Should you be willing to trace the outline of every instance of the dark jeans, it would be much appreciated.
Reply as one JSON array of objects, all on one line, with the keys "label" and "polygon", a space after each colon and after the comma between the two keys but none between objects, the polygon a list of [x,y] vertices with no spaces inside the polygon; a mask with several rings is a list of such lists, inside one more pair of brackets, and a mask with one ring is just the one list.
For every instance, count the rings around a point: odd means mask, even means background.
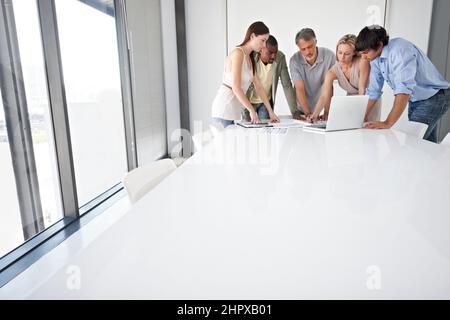
[{"label": "dark jeans", "polygon": [[[259,104],[252,104],[253,107],[258,115],[259,119],[262,120],[266,120],[270,119],[269,114],[263,102]],[[250,115],[248,110],[246,109],[244,109],[242,115],[244,120],[249,121],[250,121]]]},{"label": "dark jeans", "polygon": [[228,125],[229,126],[234,124],[234,120],[228,120],[221,118],[217,118],[213,117],[213,121],[217,123],[220,123],[225,129]]},{"label": "dark jeans", "polygon": [[437,123],[440,118],[446,113],[450,106],[450,89],[442,89],[433,96],[426,100],[418,101],[409,103],[408,116],[408,120],[423,123],[428,125],[428,128],[423,138],[424,139],[433,142],[437,143]]}]

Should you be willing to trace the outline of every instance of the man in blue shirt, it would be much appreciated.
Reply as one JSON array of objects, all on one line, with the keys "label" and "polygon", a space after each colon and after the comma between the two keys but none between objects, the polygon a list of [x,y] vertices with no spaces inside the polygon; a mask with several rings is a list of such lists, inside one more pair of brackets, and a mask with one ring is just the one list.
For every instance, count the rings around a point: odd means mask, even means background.
[{"label": "man in blue shirt", "polygon": [[390,40],[385,29],[380,26],[370,26],[362,29],[357,38],[355,49],[360,52],[362,57],[371,61],[370,82],[366,92],[369,96],[369,101],[366,113],[366,120],[377,100],[381,97],[384,81],[386,81],[393,91],[395,98],[392,109],[385,121],[372,121],[365,124],[365,128],[382,129],[392,127],[400,117],[409,102],[408,117],[410,121],[420,122],[428,125],[428,129],[423,138],[430,141],[437,142],[437,122],[450,107],[450,85],[443,77],[425,54],[411,42],[401,38],[395,38]]}]

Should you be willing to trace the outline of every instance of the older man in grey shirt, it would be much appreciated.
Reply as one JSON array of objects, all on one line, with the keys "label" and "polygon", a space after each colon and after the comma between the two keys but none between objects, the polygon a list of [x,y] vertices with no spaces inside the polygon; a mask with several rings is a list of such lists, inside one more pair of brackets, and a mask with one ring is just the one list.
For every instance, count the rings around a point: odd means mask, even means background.
[{"label": "older man in grey shirt", "polygon": [[291,77],[295,87],[297,102],[306,117],[313,113],[312,112],[321,93],[321,89],[327,72],[336,62],[335,54],[327,48],[317,47],[317,41],[316,36],[313,30],[309,28],[304,28],[297,33],[295,40],[299,50],[290,58],[290,67]]}]

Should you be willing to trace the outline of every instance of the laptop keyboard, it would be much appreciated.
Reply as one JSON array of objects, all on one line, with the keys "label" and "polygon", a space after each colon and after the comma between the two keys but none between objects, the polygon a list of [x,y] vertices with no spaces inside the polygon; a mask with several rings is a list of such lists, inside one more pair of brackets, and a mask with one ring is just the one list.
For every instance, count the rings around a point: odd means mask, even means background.
[{"label": "laptop keyboard", "polygon": [[318,121],[318,122],[311,124],[310,127],[317,128],[326,128],[326,126],[327,122],[325,121]]}]

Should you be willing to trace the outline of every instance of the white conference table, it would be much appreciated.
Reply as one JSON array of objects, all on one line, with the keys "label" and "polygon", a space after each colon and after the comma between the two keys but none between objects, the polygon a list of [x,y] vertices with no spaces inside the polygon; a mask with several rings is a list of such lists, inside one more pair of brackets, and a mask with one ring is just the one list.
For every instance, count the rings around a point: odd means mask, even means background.
[{"label": "white conference table", "polygon": [[[34,299],[70,299],[74,298],[101,299],[409,299],[450,299],[450,149],[391,130],[354,130],[321,134],[292,128],[285,134],[270,134],[251,129],[226,130],[187,161],[133,207],[129,212],[86,247],[67,259],[61,267],[24,297]],[[79,287],[68,289],[68,266],[76,266],[79,270]]]}]

